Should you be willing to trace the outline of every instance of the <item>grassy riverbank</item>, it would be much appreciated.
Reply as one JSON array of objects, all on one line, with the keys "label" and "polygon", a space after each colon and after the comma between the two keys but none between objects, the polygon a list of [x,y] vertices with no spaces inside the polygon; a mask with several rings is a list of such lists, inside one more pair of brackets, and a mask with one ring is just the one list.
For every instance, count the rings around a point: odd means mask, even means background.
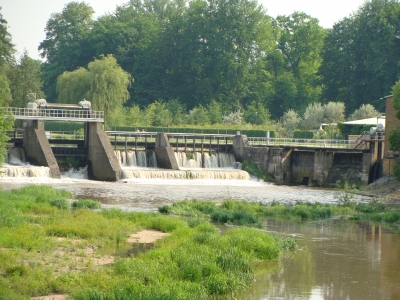
[{"label": "grassy riverbank", "polygon": [[[233,228],[222,236],[216,227],[203,218],[190,218],[186,221],[176,217],[150,213],[125,212],[118,210],[101,210],[96,202],[88,200],[74,200],[70,193],[44,186],[28,186],[24,188],[0,192],[0,299],[28,299],[34,296],[42,296],[51,294],[68,295],[74,299],[193,299],[230,298],[246,289],[254,279],[254,267],[263,261],[279,258],[283,253],[298,248],[294,240],[267,234],[257,229],[247,227]],[[142,229],[149,229],[169,233],[166,237],[151,244],[142,245],[131,243],[129,237]]]}]

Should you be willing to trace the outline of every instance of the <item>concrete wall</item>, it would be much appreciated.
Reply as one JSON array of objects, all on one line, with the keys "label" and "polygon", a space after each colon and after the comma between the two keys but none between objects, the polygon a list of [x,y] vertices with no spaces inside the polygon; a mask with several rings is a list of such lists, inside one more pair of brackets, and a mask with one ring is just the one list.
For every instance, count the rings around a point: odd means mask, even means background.
[{"label": "concrete wall", "polygon": [[36,120],[34,121],[28,121],[24,132],[23,141],[23,145],[26,155],[27,161],[33,165],[41,166],[45,166],[50,168],[50,173],[53,178],[60,178],[60,170],[45,133],[44,128],[44,122]]},{"label": "concrete wall", "polygon": [[245,143],[246,139],[240,140],[241,136],[236,136],[234,143],[234,151],[236,158],[241,161],[245,160],[255,162],[259,168],[268,172],[273,176],[276,182],[286,184],[292,183],[297,184],[305,184],[311,186],[321,186],[327,184],[334,184],[339,180],[365,185],[368,184],[368,177],[371,164],[372,154],[361,151],[349,151],[343,150],[341,151],[333,150],[305,148],[301,149],[288,147],[251,147]]},{"label": "concrete wall", "polygon": [[92,122],[94,123],[88,123],[88,134],[87,132],[88,140],[88,171],[89,179],[99,180],[104,181],[115,181],[120,180],[121,176],[121,168],[111,144],[111,143],[108,137],[101,127],[101,123]]}]

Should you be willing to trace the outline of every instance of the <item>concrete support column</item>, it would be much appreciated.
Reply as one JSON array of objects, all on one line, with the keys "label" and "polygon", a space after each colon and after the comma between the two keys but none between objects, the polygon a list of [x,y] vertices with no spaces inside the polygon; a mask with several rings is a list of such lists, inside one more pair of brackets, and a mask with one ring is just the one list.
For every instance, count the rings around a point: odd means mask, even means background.
[{"label": "concrete support column", "polygon": [[235,135],[235,136],[233,139],[233,151],[235,155],[236,160],[240,162],[243,162],[245,149],[248,144],[248,140],[246,135]]},{"label": "concrete support column", "polygon": [[179,170],[178,162],[177,162],[173,149],[170,145],[167,135],[164,133],[158,133],[156,138],[155,147],[155,151],[157,160],[157,164],[160,168],[176,170]]},{"label": "concrete support column", "polygon": [[362,162],[361,181],[364,186],[368,185],[369,179],[369,175],[370,169],[372,165],[372,153],[363,153],[362,156]]},{"label": "concrete support column", "polygon": [[24,131],[23,141],[23,145],[26,155],[28,161],[33,165],[49,167],[50,169],[50,175],[54,178],[60,178],[60,170],[44,130],[44,122],[39,120],[32,120],[28,121]]},{"label": "concrete support column", "polygon": [[95,122],[87,123],[88,132],[85,132],[85,136],[87,136],[88,142],[88,171],[89,179],[99,180],[104,181],[116,181],[121,179],[121,167],[119,162],[113,149],[110,141],[108,137],[101,127],[101,123]]}]

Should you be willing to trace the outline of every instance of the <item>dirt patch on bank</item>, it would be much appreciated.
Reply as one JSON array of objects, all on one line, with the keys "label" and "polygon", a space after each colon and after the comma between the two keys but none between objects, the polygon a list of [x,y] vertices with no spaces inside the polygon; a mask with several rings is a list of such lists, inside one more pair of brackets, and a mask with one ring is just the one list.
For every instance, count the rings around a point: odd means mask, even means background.
[{"label": "dirt patch on bank", "polygon": [[400,182],[395,177],[391,176],[387,176],[382,178],[367,186],[358,192],[358,194],[365,195],[376,198],[376,200],[380,201],[388,205],[396,205],[400,206]]},{"label": "dirt patch on bank", "polygon": [[127,240],[128,243],[153,243],[157,240],[161,239],[169,235],[168,233],[164,233],[159,231],[149,230],[143,230],[141,231],[130,235],[130,236]]}]

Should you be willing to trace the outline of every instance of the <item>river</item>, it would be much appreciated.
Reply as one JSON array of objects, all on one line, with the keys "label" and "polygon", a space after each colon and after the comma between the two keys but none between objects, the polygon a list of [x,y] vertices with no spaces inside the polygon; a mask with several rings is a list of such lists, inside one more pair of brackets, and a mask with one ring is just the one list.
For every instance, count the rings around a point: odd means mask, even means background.
[{"label": "river", "polygon": [[[284,258],[279,262],[272,262],[257,268],[257,278],[249,293],[241,297],[248,300],[269,299],[358,299],[400,299],[400,235],[367,223],[359,223],[336,219],[332,220],[308,223],[267,221],[265,231],[293,236],[303,249]],[[295,186],[282,186],[251,180],[192,180],[128,179],[117,182],[100,182],[87,180],[80,172],[66,174],[60,179],[53,179],[46,177],[38,177],[0,178],[0,187],[7,189],[17,188],[28,184],[44,184],[71,191],[79,198],[97,199],[107,208],[113,207],[131,211],[154,212],[159,206],[185,199],[194,199],[219,201],[227,199],[234,199],[267,203],[277,201],[282,203],[305,202],[337,203],[342,194],[333,190]],[[368,197],[354,196],[356,201],[370,201]],[[265,272],[272,269],[273,273]]]}]

